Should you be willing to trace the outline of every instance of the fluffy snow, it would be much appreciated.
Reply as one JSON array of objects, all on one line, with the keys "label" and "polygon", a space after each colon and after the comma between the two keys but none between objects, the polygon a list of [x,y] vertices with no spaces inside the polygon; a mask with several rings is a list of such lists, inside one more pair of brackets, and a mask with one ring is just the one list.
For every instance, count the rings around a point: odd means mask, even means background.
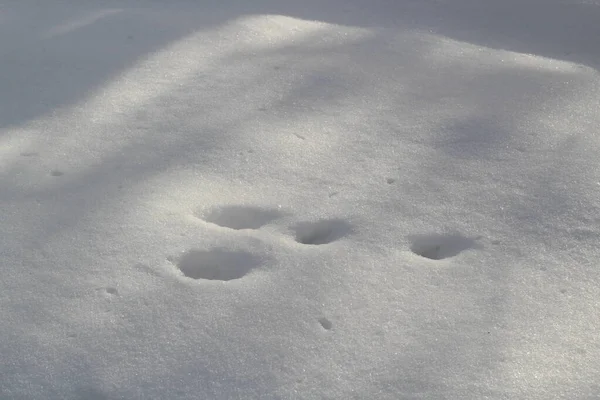
[{"label": "fluffy snow", "polygon": [[522,0],[140,1],[24,1],[0,1],[0,399],[590,399],[600,397],[600,162],[600,2],[592,0]]}]

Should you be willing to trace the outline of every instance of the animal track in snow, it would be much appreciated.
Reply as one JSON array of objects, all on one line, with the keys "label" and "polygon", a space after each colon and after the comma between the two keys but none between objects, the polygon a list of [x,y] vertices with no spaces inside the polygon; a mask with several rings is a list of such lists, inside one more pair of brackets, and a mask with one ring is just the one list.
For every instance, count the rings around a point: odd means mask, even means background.
[{"label": "animal track in snow", "polygon": [[412,237],[413,244],[410,249],[416,254],[425,258],[436,260],[440,260],[453,257],[465,250],[473,248],[480,248],[479,244],[473,239],[465,237],[459,234],[447,234],[445,235],[435,234],[429,235],[421,235]]},{"label": "animal track in snow", "polygon": [[296,235],[296,241],[302,244],[309,245],[322,245],[330,243],[343,237],[352,232],[352,227],[348,222],[341,220],[335,219],[333,220],[323,220],[316,222],[306,222],[300,223],[293,227]]},{"label": "animal track in snow", "polygon": [[177,261],[177,266],[185,276],[194,279],[214,280],[227,281],[241,278],[257,267],[261,264],[260,258],[250,253],[242,251],[233,251],[217,248],[208,251],[193,249],[186,252]]},{"label": "animal track in snow", "polygon": [[118,290],[114,287],[101,287],[103,288],[99,288],[95,289],[100,293],[102,294],[107,298],[113,298],[111,297],[116,296],[119,294]]},{"label": "animal track in snow", "polygon": [[306,140],[306,137],[303,136],[299,134],[295,133],[293,133],[293,135],[302,140]]},{"label": "animal track in snow", "polygon": [[57,177],[64,175],[64,173],[62,171],[58,170],[52,170],[50,173],[52,176]]},{"label": "animal track in snow", "polygon": [[238,206],[226,206],[224,207],[218,207],[211,210],[205,214],[197,214],[197,216],[207,222],[215,224],[224,227],[237,230],[248,229],[257,229],[283,216],[280,211],[272,209],[266,209],[258,207]]},{"label": "animal track in snow", "polygon": [[107,293],[111,295],[116,295],[118,294],[118,290],[116,288],[112,287],[108,287],[105,289],[106,293]]},{"label": "animal track in snow", "polygon": [[36,152],[21,152],[20,155],[24,157],[32,157],[37,156],[40,154]]},{"label": "animal track in snow", "polygon": [[332,322],[326,318],[323,317],[318,320],[321,326],[326,330],[331,330],[333,326]]}]

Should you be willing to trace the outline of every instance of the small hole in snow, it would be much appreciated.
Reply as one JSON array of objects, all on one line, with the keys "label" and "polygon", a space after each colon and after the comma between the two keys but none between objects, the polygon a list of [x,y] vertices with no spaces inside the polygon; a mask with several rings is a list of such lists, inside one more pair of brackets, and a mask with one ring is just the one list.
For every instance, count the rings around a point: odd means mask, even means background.
[{"label": "small hole in snow", "polygon": [[440,260],[456,256],[463,251],[468,249],[480,247],[474,239],[468,238],[458,234],[440,235],[435,234],[431,235],[422,235],[412,237],[413,244],[410,249],[417,255],[433,260]]},{"label": "small hole in snow", "polygon": [[251,253],[240,251],[230,251],[222,249],[214,249],[209,251],[197,250],[192,249],[186,252],[178,261],[177,266],[185,276],[194,279],[214,280],[227,281],[241,278],[257,267],[261,264],[261,260]]},{"label": "small hole in snow", "polygon": [[207,222],[224,227],[237,230],[250,229],[257,229],[281,217],[282,213],[278,210],[274,209],[266,209],[258,207],[246,206],[226,206],[215,208],[205,214],[198,214],[197,216]]},{"label": "small hole in snow", "polygon": [[112,287],[109,287],[105,289],[107,293],[112,295],[116,295],[118,294],[118,290],[116,288]]},{"label": "small hole in snow", "polygon": [[62,171],[58,170],[52,170],[51,173],[52,176],[57,177],[64,175],[64,173]]},{"label": "small hole in snow", "polygon": [[324,318],[320,318],[319,321],[320,325],[326,330],[331,330],[333,325],[331,321],[326,318],[322,317]]},{"label": "small hole in snow", "polygon": [[348,222],[341,220],[323,220],[314,223],[308,222],[300,223],[293,228],[296,233],[296,241],[302,244],[309,245],[322,245],[330,243],[342,238],[352,232],[351,226]]}]

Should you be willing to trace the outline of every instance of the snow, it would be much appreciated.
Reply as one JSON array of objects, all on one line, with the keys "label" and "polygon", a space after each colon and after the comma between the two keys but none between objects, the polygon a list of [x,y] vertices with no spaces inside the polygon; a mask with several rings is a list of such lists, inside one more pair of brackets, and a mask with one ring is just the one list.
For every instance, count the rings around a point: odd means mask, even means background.
[{"label": "snow", "polygon": [[600,2],[593,0],[462,0],[201,1],[0,1],[0,399],[589,399],[599,397],[600,272],[598,264],[600,229],[600,72]]}]

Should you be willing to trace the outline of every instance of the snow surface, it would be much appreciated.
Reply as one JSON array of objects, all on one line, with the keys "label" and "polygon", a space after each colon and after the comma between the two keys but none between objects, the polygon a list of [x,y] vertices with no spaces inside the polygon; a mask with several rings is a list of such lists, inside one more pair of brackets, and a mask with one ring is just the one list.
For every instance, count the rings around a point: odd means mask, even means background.
[{"label": "snow surface", "polygon": [[600,399],[600,249],[600,1],[552,0],[66,1],[0,1],[0,399]]}]

